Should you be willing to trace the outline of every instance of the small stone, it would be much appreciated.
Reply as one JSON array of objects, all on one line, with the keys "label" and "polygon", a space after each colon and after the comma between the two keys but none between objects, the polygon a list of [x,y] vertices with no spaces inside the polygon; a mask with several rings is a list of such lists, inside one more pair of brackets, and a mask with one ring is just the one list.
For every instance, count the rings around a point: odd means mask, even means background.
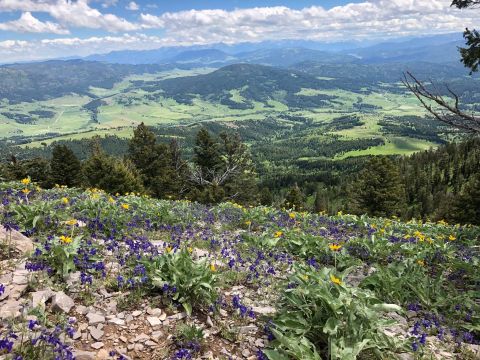
[{"label": "small stone", "polygon": [[103,336],[104,335],[104,331],[95,327],[91,326],[90,325],[89,330],[90,334],[94,340],[99,341]]},{"label": "small stone", "polygon": [[108,351],[105,349],[101,349],[96,355],[96,360],[104,360],[111,359],[111,358]]},{"label": "small stone", "polygon": [[248,325],[246,326],[242,326],[238,328],[238,330],[240,334],[244,334],[250,332],[256,332],[258,331],[258,327],[254,325]]},{"label": "small stone", "polygon": [[128,339],[124,336],[120,336],[119,340],[120,338],[120,342],[121,340],[123,343],[127,343],[128,341]]},{"label": "small stone", "polygon": [[208,326],[213,327],[214,327],[214,325],[210,317],[211,316],[207,316],[207,318],[206,322]]},{"label": "small stone", "polygon": [[53,311],[58,312],[69,313],[72,307],[75,305],[73,299],[64,293],[62,292],[57,292],[53,297],[52,303],[52,307]]},{"label": "small stone", "polygon": [[150,338],[148,335],[147,335],[143,333],[139,334],[134,340],[134,342],[144,342],[151,339]]},{"label": "small stone", "polygon": [[248,349],[244,349],[242,352],[242,356],[245,356],[243,357],[248,358],[250,355],[250,351]]},{"label": "small stone", "polygon": [[52,290],[48,289],[47,290],[37,291],[32,293],[32,307],[35,308],[39,307],[43,309],[45,308],[45,304],[54,294]]},{"label": "small stone", "polygon": [[75,309],[76,312],[81,315],[86,315],[88,312],[88,308],[85,306],[81,305],[77,305]]},{"label": "small stone", "polygon": [[141,315],[142,315],[143,312],[139,310],[137,310],[133,312],[132,313],[131,315],[134,317],[137,317]]},{"label": "small stone", "polygon": [[151,327],[156,327],[161,325],[162,323],[159,318],[154,316],[149,316],[151,317],[147,317],[147,320]]},{"label": "small stone", "polygon": [[163,322],[164,321],[166,320],[167,316],[167,314],[166,313],[162,313],[159,317],[159,320]]},{"label": "small stone", "polygon": [[276,309],[273,307],[265,306],[267,307],[252,307],[252,311],[257,314],[262,315],[272,315],[276,313]]},{"label": "small stone", "polygon": [[104,348],[104,343],[102,342],[96,342],[92,344],[91,343],[91,347],[94,349],[98,350],[102,348],[103,346]]},{"label": "small stone", "polygon": [[153,309],[149,308],[147,310],[147,314],[154,316],[158,316],[162,314],[162,310],[158,308]]},{"label": "small stone", "polygon": [[94,325],[105,322],[105,317],[102,315],[94,313],[88,313],[86,316],[89,321],[89,325]]},{"label": "small stone", "polygon": [[134,346],[134,350],[140,352],[144,350],[144,345],[140,343],[136,343]]},{"label": "small stone", "polygon": [[125,320],[120,319],[116,318],[114,318],[107,321],[108,324],[113,324],[119,326],[124,326],[125,324]]},{"label": "small stone", "polygon": [[146,341],[145,344],[146,346],[153,347],[157,346],[157,343],[154,342],[150,340],[148,341]]},{"label": "small stone", "polygon": [[17,318],[21,316],[21,304],[17,301],[16,301],[11,300],[1,306],[0,311],[0,319],[13,319]]},{"label": "small stone", "polygon": [[77,350],[74,352],[74,356],[76,360],[95,360],[95,353],[86,351]]}]

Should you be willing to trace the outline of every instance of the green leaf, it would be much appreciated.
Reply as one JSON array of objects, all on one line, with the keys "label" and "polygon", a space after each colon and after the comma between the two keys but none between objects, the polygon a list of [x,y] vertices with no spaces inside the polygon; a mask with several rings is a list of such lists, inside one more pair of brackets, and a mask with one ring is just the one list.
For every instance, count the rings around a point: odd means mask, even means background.
[{"label": "green leaf", "polygon": [[184,308],[188,316],[191,316],[192,312],[192,307],[190,303],[186,302],[181,305],[184,307]]},{"label": "green leaf", "polygon": [[338,328],[340,324],[340,321],[337,319],[333,317],[330,317],[325,324],[323,328],[323,331],[328,334],[331,335],[336,335],[337,333]]},{"label": "green leaf", "polygon": [[276,350],[271,350],[267,349],[269,350],[263,350],[263,353],[267,356],[269,360],[289,360],[289,357],[283,355],[279,352]]}]

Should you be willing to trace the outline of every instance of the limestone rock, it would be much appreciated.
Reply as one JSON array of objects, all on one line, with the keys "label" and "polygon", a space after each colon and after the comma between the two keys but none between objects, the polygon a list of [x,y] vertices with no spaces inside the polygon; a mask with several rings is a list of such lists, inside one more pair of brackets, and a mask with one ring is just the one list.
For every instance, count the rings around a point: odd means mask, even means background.
[{"label": "limestone rock", "polygon": [[75,305],[73,299],[67,295],[63,292],[57,292],[53,297],[52,303],[52,307],[53,311],[67,313],[71,312],[70,311],[73,307]]}]

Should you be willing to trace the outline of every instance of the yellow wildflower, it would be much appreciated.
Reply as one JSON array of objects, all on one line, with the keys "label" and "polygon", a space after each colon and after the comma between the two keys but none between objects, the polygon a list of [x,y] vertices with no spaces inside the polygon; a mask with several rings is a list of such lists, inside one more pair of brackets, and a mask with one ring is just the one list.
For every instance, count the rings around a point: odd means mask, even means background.
[{"label": "yellow wildflower", "polygon": [[210,269],[212,272],[216,272],[217,270],[215,263],[211,263],[210,265]]},{"label": "yellow wildflower", "polygon": [[110,196],[108,200],[110,204],[111,203],[115,203],[115,199],[114,201],[113,197]]},{"label": "yellow wildflower", "polygon": [[425,266],[425,264],[424,260],[420,259],[416,261],[418,262],[417,263],[421,266]]},{"label": "yellow wildflower", "polygon": [[295,219],[296,218],[296,214],[292,212],[293,213],[289,213],[290,220],[291,219]]},{"label": "yellow wildflower", "polygon": [[339,251],[342,247],[342,245],[336,244],[329,244],[329,246],[330,250],[335,251]]},{"label": "yellow wildflower", "polygon": [[276,233],[275,231],[274,237],[277,238],[281,237],[283,234],[283,232],[281,231],[277,231]]},{"label": "yellow wildflower", "polygon": [[250,221],[245,221],[245,224],[248,226],[250,226],[252,222]]},{"label": "yellow wildflower", "polygon": [[25,178],[21,180],[22,184],[27,185],[29,185],[31,182],[30,178]]},{"label": "yellow wildflower", "polygon": [[448,239],[449,241],[453,241],[457,239],[456,238],[453,234],[451,235],[450,235]]},{"label": "yellow wildflower", "polygon": [[129,208],[129,204],[127,204],[123,203],[122,205],[121,203],[121,207],[126,210],[130,209]]},{"label": "yellow wildflower", "polygon": [[28,195],[31,191],[28,189],[26,188],[22,190],[22,193],[26,195]]},{"label": "yellow wildflower", "polygon": [[76,225],[77,224],[77,220],[76,219],[73,219],[66,221],[66,224],[72,226]]},{"label": "yellow wildflower", "polygon": [[187,250],[189,253],[192,253],[193,251],[192,247],[188,247]]},{"label": "yellow wildflower", "polygon": [[72,238],[71,237],[62,235],[60,238],[60,241],[66,244],[70,243],[72,242]]},{"label": "yellow wildflower", "polygon": [[309,276],[307,275],[302,275],[302,277],[306,282],[309,278]]},{"label": "yellow wildflower", "polygon": [[343,214],[343,212],[342,211],[338,211],[337,214],[337,216],[342,216]]},{"label": "yellow wildflower", "polygon": [[61,200],[64,205],[65,203],[65,205],[69,203],[69,199],[67,197],[63,197]]},{"label": "yellow wildflower", "polygon": [[166,246],[166,252],[168,253],[172,252],[172,247],[168,246],[167,248]]},{"label": "yellow wildflower", "polygon": [[341,279],[336,277],[335,275],[331,274],[330,275],[330,279],[334,284],[341,285],[342,283]]},{"label": "yellow wildflower", "polygon": [[447,222],[446,221],[442,219],[443,220],[439,220],[437,223],[437,224],[442,225],[447,225]]}]

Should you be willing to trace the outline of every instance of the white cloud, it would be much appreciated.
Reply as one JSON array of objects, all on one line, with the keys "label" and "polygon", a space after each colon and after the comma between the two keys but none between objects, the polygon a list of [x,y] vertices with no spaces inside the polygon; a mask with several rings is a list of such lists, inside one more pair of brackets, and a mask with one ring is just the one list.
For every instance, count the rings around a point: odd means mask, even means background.
[{"label": "white cloud", "polygon": [[107,8],[116,6],[118,2],[118,0],[97,0],[97,2],[100,1],[103,8]]},{"label": "white cloud", "polygon": [[138,11],[139,9],[139,5],[133,1],[131,1],[126,7],[127,10],[134,11]]},{"label": "white cloud", "polygon": [[42,22],[36,18],[29,12],[24,12],[18,20],[10,21],[11,22],[0,23],[0,30],[17,32],[30,33],[45,33],[64,34],[68,34],[70,33],[68,29],[64,28],[58,24],[47,21],[48,22]]},{"label": "white cloud", "polygon": [[0,11],[14,11],[37,12],[42,12],[47,13],[54,18],[61,24],[70,26],[97,29],[104,29],[110,32],[114,32],[133,31],[138,30],[142,26],[130,22],[113,14],[104,14],[88,5],[89,0],[78,0],[74,1],[68,0],[0,0]]},{"label": "white cloud", "polygon": [[[292,9],[284,6],[243,9],[228,11],[219,9],[207,10],[195,10],[166,13],[159,15],[141,13],[137,22],[131,22],[112,14],[105,14],[89,6],[89,0],[0,0],[0,11],[46,12],[56,20],[63,29],[67,26],[102,29],[123,34],[114,36],[94,37],[83,39],[75,37],[69,37],[24,43],[15,42],[7,44],[10,53],[6,54],[6,42],[0,49],[0,58],[4,61],[27,59],[74,55],[86,55],[124,49],[149,49],[172,45],[201,45],[220,42],[231,43],[250,41],[254,42],[266,40],[293,39],[332,41],[371,39],[382,39],[392,37],[452,32],[461,32],[466,27],[478,27],[479,10],[459,10],[449,7],[451,0],[373,0],[339,6],[327,10],[319,5],[301,9]],[[149,36],[139,33],[143,29],[158,29],[161,36]],[[110,0],[97,0],[105,2]]]}]

